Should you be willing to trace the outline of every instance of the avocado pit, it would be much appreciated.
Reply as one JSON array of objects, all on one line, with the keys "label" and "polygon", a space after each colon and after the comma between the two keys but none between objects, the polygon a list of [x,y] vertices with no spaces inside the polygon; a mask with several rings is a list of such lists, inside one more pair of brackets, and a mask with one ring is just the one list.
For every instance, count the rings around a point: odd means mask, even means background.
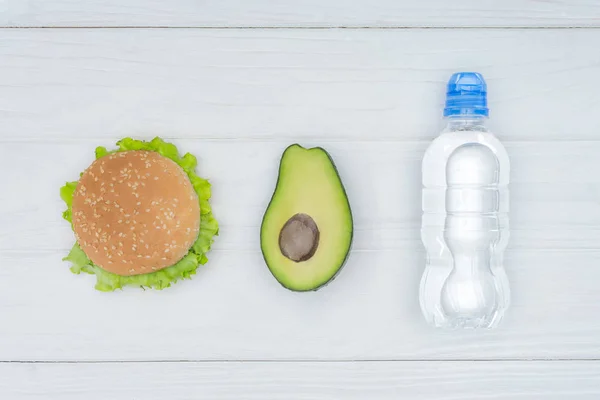
[{"label": "avocado pit", "polygon": [[291,217],[284,225],[280,232],[279,239],[280,250],[285,257],[295,262],[301,262],[309,260],[315,253],[318,247],[320,232],[314,220],[308,214],[298,213]]}]

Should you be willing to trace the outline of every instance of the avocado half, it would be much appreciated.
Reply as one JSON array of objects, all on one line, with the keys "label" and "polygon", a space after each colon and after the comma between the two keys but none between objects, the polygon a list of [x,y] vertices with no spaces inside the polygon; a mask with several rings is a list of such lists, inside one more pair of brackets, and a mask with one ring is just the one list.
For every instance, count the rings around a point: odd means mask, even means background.
[{"label": "avocado half", "polygon": [[350,251],[353,235],[353,220],[350,206],[345,190],[332,159],[326,151],[319,147],[308,149],[294,143],[285,150],[280,161],[279,174],[275,190],[263,218],[261,229],[261,250],[268,268],[280,284],[293,291],[305,291],[316,290],[330,282],[342,268]]}]

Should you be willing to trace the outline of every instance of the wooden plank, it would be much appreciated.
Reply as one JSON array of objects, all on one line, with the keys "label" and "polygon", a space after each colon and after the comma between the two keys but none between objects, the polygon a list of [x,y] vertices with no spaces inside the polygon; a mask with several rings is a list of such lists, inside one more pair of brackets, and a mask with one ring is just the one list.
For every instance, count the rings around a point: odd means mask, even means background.
[{"label": "wooden plank", "polygon": [[439,131],[446,81],[455,70],[479,70],[488,78],[492,128],[505,140],[596,140],[600,129],[600,118],[596,110],[600,100],[599,52],[600,30],[408,30],[67,30],[4,30],[0,50],[0,108],[3,126],[0,136],[3,140],[33,140],[57,138],[111,138],[138,134],[185,138],[309,140],[431,140]]},{"label": "wooden plank", "polygon": [[280,399],[330,400],[337,399],[392,399],[405,398],[423,400],[487,399],[494,400],[521,400],[541,398],[551,400],[596,400],[600,395],[600,362],[440,362],[296,363],[182,363],[50,364],[0,364],[0,396],[11,400],[42,399],[79,400],[84,396],[88,400],[173,399],[207,399],[236,400],[240,398],[265,400]]},{"label": "wooden plank", "polygon": [[348,1],[338,0],[289,0],[240,2],[235,0],[211,0],[200,2],[192,0],[178,0],[167,2],[156,0],[103,0],[91,2],[71,0],[6,0],[0,4],[2,26],[133,26],[256,27],[464,27],[567,26],[597,26],[600,22],[600,5],[595,0],[586,0],[541,2],[532,0],[508,0],[497,2],[469,0],[452,3],[441,0],[429,0],[416,3],[409,0]]},{"label": "wooden plank", "polygon": [[419,281],[424,265],[424,253],[411,249],[398,248],[393,250],[353,251],[346,266],[333,283],[316,293],[293,293],[284,289],[272,278],[258,250],[238,251],[215,250],[210,257],[210,261],[193,280],[180,283],[162,292],[133,289],[108,294],[94,291],[92,277],[72,275],[60,260],[64,252],[2,252],[0,259],[0,313],[3,325],[0,331],[0,360],[307,360],[361,360],[472,359],[483,360],[506,359],[587,359],[600,357],[600,322],[588,316],[600,313],[600,293],[598,289],[600,251],[508,250],[505,263],[512,291],[512,304],[502,325],[495,331],[440,332],[426,326],[420,314],[418,298]]},{"label": "wooden plank", "polygon": [[[600,142],[506,142],[512,162],[511,207],[512,249],[563,249],[594,250],[600,240],[600,176],[589,172],[597,169]],[[421,207],[420,165],[427,143],[423,142],[331,142],[310,140],[305,145],[321,145],[331,153],[342,176],[353,208],[356,231],[354,249],[367,251],[405,249],[422,250],[419,235]],[[66,181],[75,180],[92,161],[96,144],[110,146],[115,141],[82,139],[77,141],[27,142],[5,142],[0,147],[0,170],[11,171],[4,179],[0,200],[0,250],[29,251],[33,242],[36,250],[66,250],[71,246],[73,235],[69,226],[60,216],[65,207],[58,194],[59,189]],[[260,222],[274,188],[280,155],[289,143],[283,141],[223,140],[178,139],[174,141],[182,151],[188,151],[200,158],[199,173],[213,182],[213,204],[215,214],[221,223],[221,235],[216,245],[217,249],[231,251],[256,250]]]}]

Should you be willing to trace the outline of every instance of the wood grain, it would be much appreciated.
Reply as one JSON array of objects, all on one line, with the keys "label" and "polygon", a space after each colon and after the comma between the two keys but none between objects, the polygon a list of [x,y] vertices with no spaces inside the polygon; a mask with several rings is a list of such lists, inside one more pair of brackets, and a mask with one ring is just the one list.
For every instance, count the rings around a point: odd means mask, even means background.
[{"label": "wood grain", "polygon": [[481,399],[500,400],[521,400],[536,399],[559,400],[596,400],[600,395],[600,362],[390,362],[382,363],[165,363],[87,364],[83,365],[65,364],[0,364],[0,396],[13,400],[55,399],[120,400],[143,399],[148,400],[171,399],[175,400],[192,399],[257,399],[263,400],[282,399],[330,400],[339,399],[398,399],[477,400]]},{"label": "wood grain", "polygon": [[491,114],[490,126],[504,140],[597,140],[600,124],[596,111],[600,101],[600,53],[596,51],[600,30],[486,30],[474,35],[472,30],[315,30],[76,30],[4,30],[0,50],[0,112],[3,124],[1,140],[37,140],[91,138],[104,140],[129,135],[159,135],[182,138],[245,139],[372,141],[431,140],[440,130],[446,80],[457,70],[479,70],[488,79]]},{"label": "wood grain", "polygon": [[0,5],[0,25],[5,26],[160,26],[179,27],[183,26],[206,27],[415,27],[470,27],[561,26],[565,27],[582,26],[600,26],[600,4],[593,0],[563,0],[547,2],[528,0],[481,1],[471,0],[450,3],[443,0],[431,0],[416,2],[408,0],[347,1],[339,0],[295,0],[257,1],[211,0],[199,2],[192,0],[177,0],[168,2],[157,0],[102,0],[96,1],[58,0],[4,0]]}]

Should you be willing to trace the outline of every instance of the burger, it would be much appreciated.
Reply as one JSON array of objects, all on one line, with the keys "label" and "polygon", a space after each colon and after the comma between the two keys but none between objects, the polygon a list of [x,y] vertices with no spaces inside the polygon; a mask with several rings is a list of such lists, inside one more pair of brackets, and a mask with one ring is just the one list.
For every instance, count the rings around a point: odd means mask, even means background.
[{"label": "burger", "polygon": [[62,216],[71,223],[76,242],[65,259],[72,264],[71,271],[77,275],[82,272],[95,275],[97,280],[96,289],[102,291],[112,291],[128,286],[158,289],[163,289],[182,279],[192,278],[199,266],[208,262],[207,256],[218,230],[218,224],[212,213],[209,202],[211,191],[209,182],[195,174],[196,158],[188,153],[181,157],[176,147],[156,137],[149,142],[126,138],[117,142],[118,149],[110,151],[103,147],[96,148],[96,159],[80,176],[79,181],[69,182],[61,188],[60,194],[68,208]]}]

